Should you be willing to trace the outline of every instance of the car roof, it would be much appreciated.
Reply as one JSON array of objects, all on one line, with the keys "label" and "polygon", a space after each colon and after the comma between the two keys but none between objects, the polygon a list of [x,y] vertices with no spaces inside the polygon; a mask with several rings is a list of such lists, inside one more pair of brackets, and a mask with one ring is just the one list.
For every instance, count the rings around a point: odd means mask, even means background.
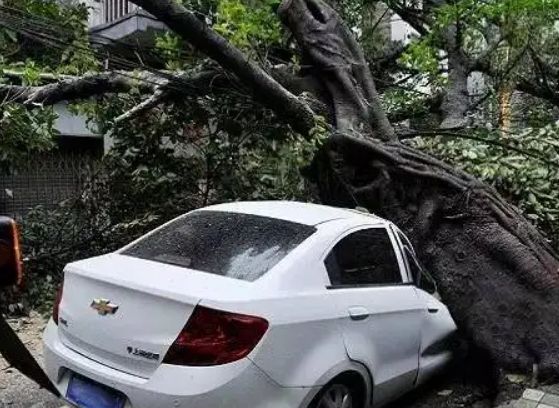
[{"label": "car roof", "polygon": [[388,221],[374,215],[357,210],[345,209],[316,204],[291,201],[246,201],[244,202],[234,202],[206,207],[200,210],[231,212],[250,214],[289,221],[312,226],[331,221],[343,219],[360,223],[373,223],[384,224]]}]

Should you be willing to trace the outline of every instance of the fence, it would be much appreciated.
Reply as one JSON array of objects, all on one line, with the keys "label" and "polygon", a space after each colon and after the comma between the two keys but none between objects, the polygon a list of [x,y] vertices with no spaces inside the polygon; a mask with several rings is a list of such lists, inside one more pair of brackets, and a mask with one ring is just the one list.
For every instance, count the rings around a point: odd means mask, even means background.
[{"label": "fence", "polygon": [[99,159],[94,155],[83,153],[72,153],[55,151],[47,154],[35,156],[10,174],[0,174],[0,215],[23,216],[33,207],[40,206],[47,208],[54,208],[63,200],[76,197],[84,190],[86,183],[90,180],[99,167]]}]

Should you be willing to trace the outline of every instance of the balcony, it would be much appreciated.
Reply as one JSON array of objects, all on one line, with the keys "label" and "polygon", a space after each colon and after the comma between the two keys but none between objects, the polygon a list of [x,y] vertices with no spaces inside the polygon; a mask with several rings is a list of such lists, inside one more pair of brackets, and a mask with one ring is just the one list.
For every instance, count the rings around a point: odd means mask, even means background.
[{"label": "balcony", "polygon": [[118,19],[137,10],[138,7],[127,0],[104,0],[103,5],[103,17],[104,23],[110,23]]},{"label": "balcony", "polygon": [[92,9],[89,20],[90,28],[90,34],[93,44],[98,45],[111,46],[117,42],[121,44],[126,43],[141,47],[149,47],[153,45],[154,39],[156,34],[166,29],[165,25],[143,10],[127,0],[88,0]]}]

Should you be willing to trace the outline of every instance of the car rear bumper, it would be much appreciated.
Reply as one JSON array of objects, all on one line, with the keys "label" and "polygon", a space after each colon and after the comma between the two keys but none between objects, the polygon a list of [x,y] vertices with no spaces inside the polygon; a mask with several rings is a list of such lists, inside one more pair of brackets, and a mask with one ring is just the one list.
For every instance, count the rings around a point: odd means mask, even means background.
[{"label": "car rear bumper", "polygon": [[128,399],[127,408],[247,408],[292,408],[297,407],[306,408],[318,390],[314,388],[282,387],[273,381],[248,359],[222,366],[212,367],[181,367],[162,364],[148,380],[119,371],[96,362],[66,347],[60,340],[57,327],[51,320],[47,326],[44,336],[44,355],[47,374],[62,395],[66,395],[69,380],[73,374],[78,374],[122,392]]}]

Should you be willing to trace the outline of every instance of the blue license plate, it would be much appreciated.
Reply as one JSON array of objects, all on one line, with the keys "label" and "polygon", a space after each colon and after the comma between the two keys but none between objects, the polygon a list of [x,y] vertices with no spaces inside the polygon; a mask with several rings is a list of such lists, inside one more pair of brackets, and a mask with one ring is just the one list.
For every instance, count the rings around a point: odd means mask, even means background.
[{"label": "blue license plate", "polygon": [[81,408],[123,408],[125,404],[126,400],[125,396],[121,393],[108,387],[77,375],[73,375],[70,380],[66,397],[70,402]]}]

